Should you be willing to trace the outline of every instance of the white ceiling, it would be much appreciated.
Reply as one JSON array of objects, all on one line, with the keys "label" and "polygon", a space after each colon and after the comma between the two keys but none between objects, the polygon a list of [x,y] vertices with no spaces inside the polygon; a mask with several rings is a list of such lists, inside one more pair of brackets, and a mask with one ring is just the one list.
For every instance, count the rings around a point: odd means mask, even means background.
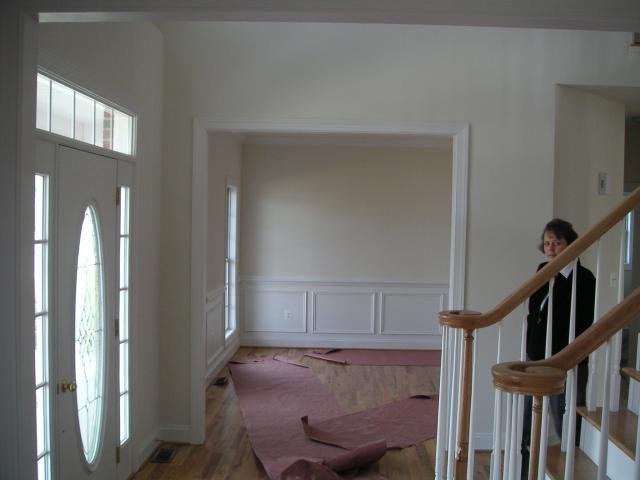
[{"label": "white ceiling", "polygon": [[623,31],[640,31],[640,0],[401,0],[144,0],[21,0],[23,5],[41,12],[40,19],[46,21],[167,20],[239,20],[325,22],[388,23],[513,27]]}]

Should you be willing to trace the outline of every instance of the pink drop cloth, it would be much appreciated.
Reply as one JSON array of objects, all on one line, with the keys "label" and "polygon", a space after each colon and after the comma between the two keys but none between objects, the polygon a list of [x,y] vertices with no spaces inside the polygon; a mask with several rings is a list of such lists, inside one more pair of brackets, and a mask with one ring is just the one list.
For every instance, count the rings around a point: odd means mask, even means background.
[{"label": "pink drop cloth", "polygon": [[[425,424],[425,432],[408,440],[397,433],[390,436],[395,448],[424,440],[432,436],[437,414],[437,399],[408,399],[409,403],[395,402],[390,405],[350,415],[345,412],[325,385],[320,382],[311,369],[280,357],[277,359],[250,360],[230,363],[229,367],[253,451],[261,462],[269,478],[273,480],[328,480],[344,478],[340,472],[369,465],[383,456],[388,444],[384,436],[396,430],[382,417],[397,418],[402,426],[407,424],[407,419],[401,420],[403,410],[408,416],[416,415],[421,419],[415,423]],[[357,479],[384,479],[377,472],[362,468],[355,474],[347,477]],[[427,422],[422,422],[427,410],[434,416]],[[306,436],[305,429],[312,432],[311,438],[317,437],[318,442]],[[326,441],[326,434],[337,441]],[[341,432],[341,424],[345,424],[345,431]],[[383,427],[377,430],[376,425]]]},{"label": "pink drop cloth", "polygon": [[304,354],[307,356],[337,363],[356,365],[385,366],[440,366],[440,350],[391,350],[369,349],[315,349]]}]

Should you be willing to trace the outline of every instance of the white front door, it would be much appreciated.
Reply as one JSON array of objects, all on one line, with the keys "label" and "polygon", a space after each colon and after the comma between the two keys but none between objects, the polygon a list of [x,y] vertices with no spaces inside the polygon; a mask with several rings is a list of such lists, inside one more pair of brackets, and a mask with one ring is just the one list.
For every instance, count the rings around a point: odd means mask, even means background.
[{"label": "white front door", "polygon": [[114,323],[117,316],[117,209],[116,205],[117,161],[110,158],[61,146],[58,159],[57,244],[57,292],[58,316],[55,351],[57,355],[58,405],[58,450],[57,461],[61,479],[100,479],[111,480],[116,478],[116,448],[118,444],[118,401],[117,340]]}]

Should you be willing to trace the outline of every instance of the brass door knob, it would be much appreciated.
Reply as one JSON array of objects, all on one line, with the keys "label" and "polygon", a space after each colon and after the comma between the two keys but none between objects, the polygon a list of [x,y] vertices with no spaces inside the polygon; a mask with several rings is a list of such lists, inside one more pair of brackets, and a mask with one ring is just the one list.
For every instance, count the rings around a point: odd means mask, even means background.
[{"label": "brass door knob", "polygon": [[69,392],[74,392],[77,390],[77,386],[75,382],[67,381],[62,381],[60,385],[60,389],[62,393]]}]

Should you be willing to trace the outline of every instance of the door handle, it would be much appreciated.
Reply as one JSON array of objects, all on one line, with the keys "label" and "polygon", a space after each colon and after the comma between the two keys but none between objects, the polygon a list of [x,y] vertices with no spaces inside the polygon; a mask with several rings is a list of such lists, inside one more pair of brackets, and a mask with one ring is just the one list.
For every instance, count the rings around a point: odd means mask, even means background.
[{"label": "door handle", "polygon": [[77,386],[75,382],[69,381],[62,381],[59,386],[60,388],[61,393],[71,392],[75,392],[77,388]]}]

